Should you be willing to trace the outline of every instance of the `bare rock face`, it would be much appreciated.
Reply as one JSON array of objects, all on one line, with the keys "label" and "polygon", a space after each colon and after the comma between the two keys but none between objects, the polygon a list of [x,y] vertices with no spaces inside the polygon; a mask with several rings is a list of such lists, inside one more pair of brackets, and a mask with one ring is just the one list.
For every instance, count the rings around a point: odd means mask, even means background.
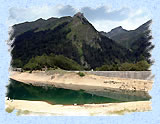
[{"label": "bare rock face", "polygon": [[79,12],[77,13],[73,16],[78,17],[79,17],[83,18],[83,16],[84,18],[83,13]]},{"label": "bare rock face", "polygon": [[81,19],[85,19],[84,15],[82,14],[84,13],[79,12],[75,14],[74,17],[77,17]]}]

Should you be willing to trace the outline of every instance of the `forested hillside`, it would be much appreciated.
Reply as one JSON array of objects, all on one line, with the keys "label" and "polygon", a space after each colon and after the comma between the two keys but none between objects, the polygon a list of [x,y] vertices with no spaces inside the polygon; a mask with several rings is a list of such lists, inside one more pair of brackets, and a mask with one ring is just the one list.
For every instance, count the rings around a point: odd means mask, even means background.
[{"label": "forested hillside", "polygon": [[[10,39],[16,38],[15,39],[11,46],[12,48],[11,54],[12,56],[12,60],[11,65],[14,67],[19,67],[25,69],[40,69],[44,67],[50,67],[54,68],[58,67],[62,69],[69,70],[83,70],[83,69],[87,70],[91,69],[104,70],[119,70],[115,68],[115,67],[124,63],[130,63],[135,64],[140,61],[151,65],[150,55],[150,51],[153,47],[150,41],[151,37],[150,34],[150,30],[143,32],[139,33],[138,38],[133,39],[130,49],[126,48],[121,44],[114,40],[109,38],[100,32],[98,32],[88,20],[84,17],[82,13],[78,13],[72,17],[51,18],[47,20],[40,19],[33,22],[26,22],[21,24],[17,24],[13,26],[14,32],[10,37]],[[45,60],[50,62],[41,62],[36,58],[41,58],[41,60]],[[109,65],[110,69],[105,68],[105,69],[100,69],[102,65],[103,68]],[[148,66],[142,70],[146,70],[150,67]],[[135,68],[131,70],[136,70]]]}]

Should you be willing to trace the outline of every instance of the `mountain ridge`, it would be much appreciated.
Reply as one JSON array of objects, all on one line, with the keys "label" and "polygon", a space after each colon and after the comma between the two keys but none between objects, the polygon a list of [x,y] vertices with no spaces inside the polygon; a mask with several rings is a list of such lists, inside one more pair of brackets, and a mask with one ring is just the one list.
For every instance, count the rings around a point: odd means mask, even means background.
[{"label": "mountain ridge", "polygon": [[122,28],[122,26],[119,26],[106,33],[107,32],[101,32],[101,35],[102,33],[105,37],[106,36],[120,44],[126,48],[128,48],[129,49],[134,41],[138,36],[139,35],[145,32],[146,31],[148,31],[148,29],[152,22],[152,20],[150,20],[145,23],[141,25],[137,28],[134,30],[127,30]]},{"label": "mountain ridge", "polygon": [[[85,68],[88,69],[99,67],[106,64],[118,64],[126,62],[131,62],[134,60],[135,63],[142,59],[136,59],[136,55],[133,51],[126,48],[112,39],[107,37],[100,32],[96,30],[92,24],[86,19],[82,13],[76,13],[73,17],[67,16],[59,18],[55,18],[53,17],[47,20],[41,19],[35,20],[37,21],[23,23],[13,26],[14,32],[10,37],[15,39],[11,46],[13,48],[11,52],[12,57],[13,61],[12,60],[12,65],[16,67],[18,64],[16,63],[21,63],[22,67],[26,64],[33,58],[37,56],[41,56],[45,54],[49,56],[50,54],[61,55],[73,60]],[[118,27],[119,31],[123,30],[122,27]],[[142,56],[143,50],[142,53],[138,53]]]}]

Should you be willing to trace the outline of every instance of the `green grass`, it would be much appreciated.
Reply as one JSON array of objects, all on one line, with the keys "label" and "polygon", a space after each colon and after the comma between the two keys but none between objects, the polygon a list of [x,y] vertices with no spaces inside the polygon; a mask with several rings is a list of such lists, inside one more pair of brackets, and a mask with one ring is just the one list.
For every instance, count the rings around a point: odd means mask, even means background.
[{"label": "green grass", "polygon": [[131,110],[127,109],[122,109],[124,110],[120,110],[109,112],[109,114],[110,114],[123,115],[127,113],[136,112],[138,112],[138,110],[136,109]]},{"label": "green grass", "polygon": [[29,115],[31,112],[27,110],[18,110],[16,114],[17,116],[22,115]]},{"label": "green grass", "polygon": [[79,72],[77,73],[80,77],[84,77],[86,75],[82,72]]},{"label": "green grass", "polygon": [[12,106],[8,107],[4,110],[9,113],[10,113],[14,111],[14,107],[10,107]]},{"label": "green grass", "polygon": [[62,75],[69,72],[67,72],[67,71],[59,68],[57,69],[55,69],[51,70],[53,69],[47,70],[46,69],[46,73],[49,75],[58,74],[62,74]]}]

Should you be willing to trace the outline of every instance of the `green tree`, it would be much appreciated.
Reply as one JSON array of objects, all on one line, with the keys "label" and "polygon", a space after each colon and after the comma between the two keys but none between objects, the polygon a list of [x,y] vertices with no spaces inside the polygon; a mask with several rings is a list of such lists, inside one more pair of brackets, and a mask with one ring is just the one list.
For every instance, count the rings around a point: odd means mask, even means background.
[{"label": "green tree", "polygon": [[148,65],[148,62],[144,60],[140,61],[136,63],[137,69],[139,71],[147,71],[149,69],[150,65],[149,63]]},{"label": "green tree", "polygon": [[39,67],[38,63],[32,62],[30,62],[26,64],[23,68],[25,70],[36,70],[40,69],[40,65]]},{"label": "green tree", "polygon": [[12,59],[11,65],[14,67],[20,68],[23,67],[23,62],[19,59],[14,59],[13,61]]},{"label": "green tree", "polygon": [[119,68],[120,71],[129,71],[134,70],[135,66],[134,68],[135,65],[131,63],[126,62],[122,64],[121,64]]},{"label": "green tree", "polygon": [[53,54],[52,54],[48,56],[47,55],[37,56],[33,58],[33,57],[30,59],[28,63],[24,65],[23,69],[26,70],[38,70],[44,68],[56,68],[58,67],[62,69],[69,70],[83,70],[83,67],[78,64],[78,63],[73,60],[63,56],[64,55],[56,55],[56,56]]}]

